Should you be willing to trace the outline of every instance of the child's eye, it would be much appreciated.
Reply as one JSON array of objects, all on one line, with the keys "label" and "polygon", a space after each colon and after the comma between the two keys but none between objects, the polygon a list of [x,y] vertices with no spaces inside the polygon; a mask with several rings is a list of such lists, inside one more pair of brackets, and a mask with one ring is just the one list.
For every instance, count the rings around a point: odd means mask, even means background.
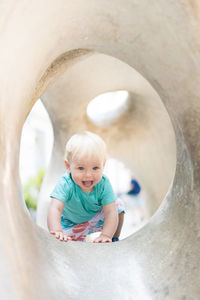
[{"label": "child's eye", "polygon": [[82,167],[78,167],[79,170],[84,170],[84,168]]},{"label": "child's eye", "polygon": [[93,170],[98,170],[99,168],[100,167],[97,166],[93,167]]}]

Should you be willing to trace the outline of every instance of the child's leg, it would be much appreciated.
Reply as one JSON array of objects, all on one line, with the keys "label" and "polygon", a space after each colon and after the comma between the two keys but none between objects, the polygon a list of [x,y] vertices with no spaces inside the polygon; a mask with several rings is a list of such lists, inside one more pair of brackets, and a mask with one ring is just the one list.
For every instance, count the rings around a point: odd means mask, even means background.
[{"label": "child's leg", "polygon": [[119,215],[119,220],[117,229],[114,235],[113,234],[113,238],[119,238],[122,228],[124,221],[124,216],[125,212],[123,210]]},{"label": "child's leg", "polygon": [[72,238],[73,241],[81,241],[85,242],[86,238],[87,235],[95,232],[99,232],[101,231],[104,224],[104,215],[102,210],[101,210],[90,220],[81,224],[74,225],[72,228],[63,228],[63,232]]},{"label": "child's leg", "polygon": [[117,198],[116,202],[118,210],[119,217],[118,226],[116,231],[113,236],[113,241],[118,241],[119,239],[119,238],[122,228],[124,221],[125,207],[124,203],[121,198]]},{"label": "child's leg", "polygon": [[[65,233],[72,238],[73,241],[84,241],[86,240],[86,236],[92,233],[99,232],[102,230],[104,223],[104,215],[103,210],[101,210],[90,220],[81,224],[74,225],[72,228],[64,228],[63,226],[63,232]],[[122,228],[124,216],[124,211],[125,211],[123,202],[121,199],[117,199],[116,202],[118,208],[119,218],[119,222],[118,227],[114,235],[115,238],[118,238],[120,234]]]},{"label": "child's leg", "polygon": [[[113,241],[118,241],[120,235],[124,220],[125,209],[124,202],[121,200],[123,199],[118,198],[116,201],[119,217],[118,226],[116,231],[114,235],[113,236]],[[102,210],[93,218],[89,221],[93,226],[91,231],[88,234],[96,232],[100,232],[102,230],[104,223],[104,217],[103,210]],[[99,218],[98,219],[98,214],[99,214]],[[98,223],[97,221],[98,220]]]}]

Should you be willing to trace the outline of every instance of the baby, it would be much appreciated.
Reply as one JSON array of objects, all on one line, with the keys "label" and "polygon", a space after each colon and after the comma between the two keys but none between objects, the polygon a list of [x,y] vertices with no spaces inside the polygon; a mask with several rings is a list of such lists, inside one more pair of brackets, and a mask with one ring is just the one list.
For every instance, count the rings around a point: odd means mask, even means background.
[{"label": "baby", "polygon": [[95,243],[103,243],[107,242],[118,241],[123,223],[124,213],[123,203],[117,200],[107,177],[103,173],[104,167],[106,160],[106,146],[101,137],[93,133],[87,131],[81,134],[76,134],[72,136],[66,144],[65,159],[65,164],[67,171],[59,180],[50,196],[52,199],[49,207],[47,220],[50,233],[55,235],[60,241],[74,240],[75,241],[85,241],[87,235],[94,232],[101,231],[101,235],[94,240]]}]

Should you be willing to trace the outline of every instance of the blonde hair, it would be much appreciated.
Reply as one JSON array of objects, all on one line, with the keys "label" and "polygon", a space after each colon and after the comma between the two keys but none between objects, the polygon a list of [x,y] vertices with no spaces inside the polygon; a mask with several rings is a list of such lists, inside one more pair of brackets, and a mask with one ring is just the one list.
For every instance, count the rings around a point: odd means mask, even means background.
[{"label": "blonde hair", "polygon": [[103,161],[104,160],[106,159],[106,145],[102,138],[96,134],[93,133],[88,131],[85,131],[85,132],[78,134],[73,135],[68,141],[65,148],[65,155],[64,159],[70,162],[77,158],[77,157],[80,159],[84,157],[96,157]]}]

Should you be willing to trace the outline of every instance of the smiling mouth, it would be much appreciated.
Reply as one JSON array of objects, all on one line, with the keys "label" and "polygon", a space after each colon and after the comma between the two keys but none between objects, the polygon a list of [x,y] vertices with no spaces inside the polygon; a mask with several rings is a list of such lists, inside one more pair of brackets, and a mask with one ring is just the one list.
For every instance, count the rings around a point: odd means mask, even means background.
[{"label": "smiling mouth", "polygon": [[91,187],[93,185],[93,181],[82,181],[83,185],[86,187]]}]

